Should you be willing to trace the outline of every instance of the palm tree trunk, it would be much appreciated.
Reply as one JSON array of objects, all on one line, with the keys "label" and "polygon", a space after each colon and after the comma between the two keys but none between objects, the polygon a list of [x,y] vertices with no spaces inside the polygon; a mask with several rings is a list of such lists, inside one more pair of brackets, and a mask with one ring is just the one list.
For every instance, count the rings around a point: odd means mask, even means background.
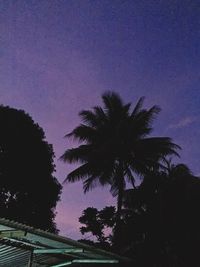
[{"label": "palm tree trunk", "polygon": [[120,161],[118,172],[118,177],[117,177],[119,182],[118,185],[118,190],[117,203],[116,220],[114,232],[114,249],[119,251],[120,247],[121,229],[122,228],[121,221],[122,209],[122,205],[124,189],[123,165]]}]

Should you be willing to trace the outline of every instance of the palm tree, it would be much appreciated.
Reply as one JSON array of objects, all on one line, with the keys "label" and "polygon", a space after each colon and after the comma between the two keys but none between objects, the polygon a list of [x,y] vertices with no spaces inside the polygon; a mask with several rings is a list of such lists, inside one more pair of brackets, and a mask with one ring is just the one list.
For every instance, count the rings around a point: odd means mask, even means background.
[{"label": "palm tree", "polygon": [[173,143],[169,137],[148,137],[152,131],[152,124],[155,117],[161,110],[157,105],[149,109],[142,109],[144,98],[140,98],[133,110],[131,110],[131,103],[124,104],[119,95],[113,92],[107,92],[102,95],[103,107],[96,106],[91,110],[82,110],[79,114],[83,122],[65,137],[72,137],[82,143],[78,147],[66,150],[61,159],[66,162],[73,163],[78,163],[81,165],[67,175],[65,182],[74,182],[83,180],[83,187],[85,193],[98,185],[104,186],[109,184],[112,195],[117,196],[117,214],[116,222],[120,221],[122,202],[124,191],[128,182],[135,186],[135,175],[142,176],[147,173],[153,168],[157,168],[161,165],[161,161],[165,156],[174,154],[178,156],[177,149],[180,147]]}]

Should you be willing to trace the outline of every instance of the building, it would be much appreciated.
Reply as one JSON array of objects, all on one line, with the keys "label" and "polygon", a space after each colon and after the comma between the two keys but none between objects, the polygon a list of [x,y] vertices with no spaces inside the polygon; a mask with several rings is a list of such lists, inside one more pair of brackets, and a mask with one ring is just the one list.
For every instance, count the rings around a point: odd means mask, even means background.
[{"label": "building", "polygon": [[98,266],[102,267],[107,266],[132,266],[130,259],[102,250],[87,245],[68,238],[64,237],[31,227],[12,221],[0,217],[0,267],[58,267],[71,265],[72,266]]}]

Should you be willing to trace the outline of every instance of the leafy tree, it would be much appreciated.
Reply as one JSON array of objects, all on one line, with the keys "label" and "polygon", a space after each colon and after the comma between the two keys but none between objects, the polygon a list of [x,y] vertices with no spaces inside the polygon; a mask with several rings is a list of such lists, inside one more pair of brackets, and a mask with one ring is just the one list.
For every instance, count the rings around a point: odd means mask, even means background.
[{"label": "leafy tree", "polygon": [[72,137],[82,143],[77,148],[67,149],[61,158],[66,162],[73,163],[80,163],[81,165],[68,174],[65,181],[70,182],[83,181],[84,193],[100,184],[101,186],[110,185],[112,194],[117,197],[116,234],[116,243],[119,242],[120,222],[123,195],[126,188],[127,183],[131,183],[135,187],[135,174],[142,176],[154,168],[160,167],[160,162],[165,156],[173,154],[177,155],[178,146],[173,143],[169,137],[149,137],[152,131],[152,124],[155,117],[159,112],[161,108],[154,106],[149,109],[142,109],[143,97],[139,100],[134,109],[131,109],[131,103],[125,104],[122,100],[119,95],[113,92],[108,92],[102,95],[103,107],[96,106],[91,110],[83,110],[79,114],[83,122],[70,133],[66,137]]},{"label": "leafy tree", "polygon": [[200,232],[199,228],[200,222],[200,182],[199,178],[194,176],[186,165],[182,164],[175,165],[169,164],[168,169],[147,175],[139,187],[127,190],[125,194],[124,205],[126,209],[124,218],[125,224],[124,224],[122,240],[125,254],[135,258],[137,266],[171,267],[172,266],[176,267],[199,266],[199,258]]},{"label": "leafy tree", "polygon": [[[94,236],[95,236],[98,242],[93,242],[93,244],[102,248],[108,248],[110,245],[110,236],[105,233],[114,226],[115,220],[115,207],[111,206],[107,207],[106,207],[101,210],[100,211],[95,208],[91,207],[89,207],[83,211],[82,215],[79,219],[80,223],[85,225],[80,228],[80,232],[84,235],[86,233],[90,233]],[[89,242],[91,241],[90,239]]]},{"label": "leafy tree", "polygon": [[23,111],[4,106],[0,106],[0,192],[0,216],[15,220],[36,227],[54,232],[57,232],[56,226],[54,222],[56,202],[60,199],[61,186],[57,180],[53,175],[55,168],[53,161],[54,155],[53,150],[51,145],[47,143],[43,130],[34,122],[30,116]]}]

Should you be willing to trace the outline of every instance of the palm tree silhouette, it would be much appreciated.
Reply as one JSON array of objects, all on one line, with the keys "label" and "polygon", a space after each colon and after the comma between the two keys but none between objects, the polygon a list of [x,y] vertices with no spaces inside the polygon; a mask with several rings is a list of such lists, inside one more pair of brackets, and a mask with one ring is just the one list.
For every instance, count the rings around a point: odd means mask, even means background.
[{"label": "palm tree silhouette", "polygon": [[158,168],[161,164],[161,161],[165,156],[174,154],[178,156],[177,149],[180,147],[173,143],[169,137],[148,137],[152,131],[152,124],[155,117],[160,111],[159,106],[154,106],[149,109],[142,109],[144,98],[140,98],[133,110],[131,110],[131,103],[125,104],[122,100],[119,95],[113,92],[107,92],[102,95],[103,107],[96,106],[89,110],[82,110],[79,114],[83,122],[65,137],[72,137],[80,142],[80,146],[71,149],[67,149],[61,158],[64,162],[77,163],[81,165],[67,175],[65,182],[74,182],[83,180],[83,187],[85,193],[98,185],[104,186],[110,184],[110,190],[113,196],[117,196],[116,234],[119,230],[119,223],[121,215],[123,194],[126,187],[127,183],[131,183],[134,188],[135,184],[135,175],[142,176],[154,168]]}]

